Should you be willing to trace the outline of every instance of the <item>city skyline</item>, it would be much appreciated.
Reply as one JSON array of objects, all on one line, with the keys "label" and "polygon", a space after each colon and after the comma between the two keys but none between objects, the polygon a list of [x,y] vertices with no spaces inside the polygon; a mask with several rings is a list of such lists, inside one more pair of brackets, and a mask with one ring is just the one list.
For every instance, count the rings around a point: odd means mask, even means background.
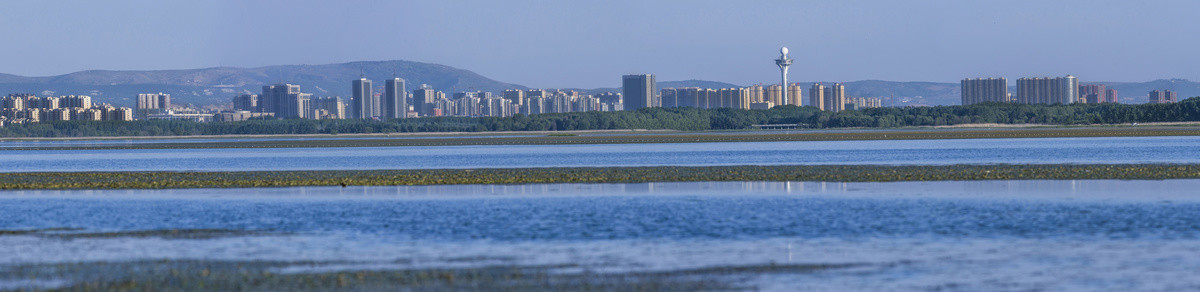
[{"label": "city skyline", "polygon": [[[659,1],[618,3],[592,1],[499,3],[485,2],[452,3],[407,1],[403,2],[312,3],[308,5],[279,5],[281,1],[164,3],[144,1],[92,3],[67,1],[47,3],[0,2],[4,11],[22,11],[0,21],[11,43],[32,45],[0,47],[0,53],[22,57],[0,61],[6,73],[30,76],[47,76],[92,69],[109,70],[160,70],[230,66],[251,67],[281,64],[324,64],[360,60],[414,60],[471,69],[485,76],[501,76],[506,81],[537,88],[604,88],[609,76],[637,72],[655,72],[660,80],[716,80],[737,84],[752,84],[775,78],[757,66],[784,44],[803,54],[790,73],[793,80],[880,80],[953,82],[965,76],[1061,76],[1070,74],[1097,81],[1137,81],[1173,78],[1200,80],[1199,64],[1188,56],[1200,46],[1200,41],[1187,39],[1187,12],[1200,8],[1200,3],[1177,1],[1096,4],[1083,1],[1062,1],[1041,5],[936,1],[912,3],[873,2],[811,2],[769,1],[745,3]],[[373,17],[350,17],[366,6],[368,16],[393,11],[421,11],[410,16],[376,23]],[[716,35],[742,35],[748,41],[732,46],[711,42]],[[1171,46],[1142,47],[1114,44],[1157,43],[1171,39]],[[362,39],[375,40],[375,46],[344,46]],[[702,11],[723,11],[721,17],[693,17]],[[797,13],[766,13],[756,7],[772,7]],[[646,16],[629,18],[627,23],[611,22],[629,13]],[[285,18],[294,15],[314,16],[303,22]],[[383,38],[385,31],[401,31],[401,37]],[[237,46],[261,41],[271,46]],[[575,66],[580,59],[591,61],[589,66]],[[546,45],[529,45],[540,37]],[[464,41],[483,45],[459,46]],[[585,44],[567,47],[555,43]],[[803,11],[825,11],[801,15]]]}]

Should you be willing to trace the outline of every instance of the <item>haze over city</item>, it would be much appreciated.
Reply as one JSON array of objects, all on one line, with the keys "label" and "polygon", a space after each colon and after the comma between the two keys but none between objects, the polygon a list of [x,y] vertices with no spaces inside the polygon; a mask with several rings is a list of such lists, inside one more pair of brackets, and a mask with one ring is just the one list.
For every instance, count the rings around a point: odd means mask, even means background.
[{"label": "haze over city", "polygon": [[36,77],[94,69],[121,70],[183,69],[224,66],[247,67],[287,64],[317,64],[396,59],[443,64],[473,71],[495,79],[535,87],[581,88],[614,87],[620,74],[655,73],[659,80],[703,79],[744,85],[774,82],[778,75],[771,62],[780,46],[789,46],[796,61],[790,79],[798,81],[879,80],[952,82],[969,77],[1077,76],[1088,81],[1145,81],[1164,78],[1200,79],[1200,60],[1189,57],[1200,48],[1200,40],[1190,37],[1192,13],[1200,10],[1200,1],[1119,2],[1115,1],[1026,1],[1004,2],[952,1],[425,1],[130,1],[108,2],[76,1],[7,1],[0,4],[0,31],[8,45],[0,46],[0,62],[0,72]]}]

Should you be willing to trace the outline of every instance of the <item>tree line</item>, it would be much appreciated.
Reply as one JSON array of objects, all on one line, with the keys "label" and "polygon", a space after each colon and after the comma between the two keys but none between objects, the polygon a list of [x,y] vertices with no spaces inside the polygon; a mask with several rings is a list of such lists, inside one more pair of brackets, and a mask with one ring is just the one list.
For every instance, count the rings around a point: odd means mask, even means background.
[{"label": "tree line", "polygon": [[220,135],[233,134],[334,134],[367,133],[524,131],[595,130],[620,129],[722,130],[747,129],[759,124],[797,124],[799,128],[885,128],[985,123],[1008,124],[1042,124],[1065,125],[1200,121],[1200,97],[1193,97],[1174,104],[1114,104],[1031,105],[1004,103],[985,103],[963,106],[910,107],[898,108],[871,108],[838,112],[822,111],[813,107],[781,106],[766,110],[675,108],[646,108],[633,111],[560,113],[498,117],[429,117],[383,121],[365,120],[310,120],[302,119],[199,123],[186,121],[143,120],[135,121],[53,121],[25,124],[10,124],[0,128],[0,137],[67,137],[122,136]]}]

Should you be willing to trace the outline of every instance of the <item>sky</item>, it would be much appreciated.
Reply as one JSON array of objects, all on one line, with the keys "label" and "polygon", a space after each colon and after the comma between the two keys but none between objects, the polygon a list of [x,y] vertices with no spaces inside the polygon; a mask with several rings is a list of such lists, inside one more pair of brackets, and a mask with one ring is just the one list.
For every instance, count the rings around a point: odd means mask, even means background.
[{"label": "sky", "polygon": [[1200,38],[1195,37],[1200,1],[854,1],[640,1],[610,0],[534,1],[213,1],[44,1],[0,0],[0,72],[28,76],[50,76],[91,69],[126,70],[188,69],[223,66],[250,67],[291,64],[318,64],[395,59],[442,64],[472,71],[500,81],[545,88],[619,87],[621,74],[652,73],[661,81],[696,79],[728,82],[741,85],[778,82],[779,73],[774,61],[781,46],[788,46],[795,62],[790,71],[790,81],[842,81],[869,80],[956,82],[962,78],[1076,75],[1082,81],[1146,81],[1165,78],[1200,79]]}]

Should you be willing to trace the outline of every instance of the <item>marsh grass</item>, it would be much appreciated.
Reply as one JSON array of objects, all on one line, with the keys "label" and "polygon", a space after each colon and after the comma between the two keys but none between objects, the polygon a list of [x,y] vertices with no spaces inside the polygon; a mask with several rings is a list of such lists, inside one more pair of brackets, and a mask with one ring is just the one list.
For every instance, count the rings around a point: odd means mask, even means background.
[{"label": "marsh grass", "polygon": [[578,167],[556,168],[391,170],[272,171],[226,172],[72,172],[0,173],[0,189],[135,189],[202,188],[289,187],[308,186],[389,186],[412,185],[489,184],[691,182],[700,181],[802,181],[859,182],[986,180],[1055,180],[1096,179],[1151,180],[1200,178],[1200,164],[1097,164],[1091,165],[1050,164],[1046,165],[950,165],[926,166],[848,165],[787,166],[625,167]]},{"label": "marsh grass", "polygon": [[279,273],[280,269],[288,267],[319,267],[347,263],[341,262],[326,262],[162,260],[155,261],[30,264],[9,267],[3,274],[14,279],[57,279],[67,281],[65,285],[49,289],[60,291],[317,291],[339,290],[360,291],[442,291],[446,290],[529,291],[719,291],[755,289],[744,280],[756,275],[769,274],[799,274],[851,267],[856,265],[787,264],[772,264],[741,266],[727,266],[665,271],[599,273],[574,265],[503,265],[461,268],[405,268],[296,273]]},{"label": "marsh grass", "polygon": [[281,235],[286,234],[277,232],[254,230],[208,229],[169,229],[97,232],[85,232],[80,228],[52,228],[21,230],[0,230],[0,236],[28,235],[48,238],[68,240],[77,239],[133,238],[191,239],[208,239],[228,237],[274,235]]}]

